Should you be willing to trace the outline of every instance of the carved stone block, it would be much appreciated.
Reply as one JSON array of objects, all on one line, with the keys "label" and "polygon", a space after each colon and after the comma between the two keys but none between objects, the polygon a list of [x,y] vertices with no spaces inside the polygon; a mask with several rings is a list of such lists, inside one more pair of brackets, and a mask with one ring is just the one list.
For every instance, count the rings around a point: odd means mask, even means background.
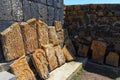
[{"label": "carved stone block", "polygon": [[45,47],[45,50],[47,58],[49,65],[50,71],[51,71],[58,67],[57,57],[55,56],[55,52],[54,48],[50,45],[48,45],[46,49]]},{"label": "carved stone block", "polygon": [[20,27],[18,23],[15,23],[13,24],[8,28],[2,32],[1,33],[1,39],[3,47],[3,51],[4,55],[6,61],[9,61],[17,58],[20,57],[25,54],[24,46],[22,37]]},{"label": "carved stone block", "polygon": [[63,43],[64,41],[64,30],[62,28],[62,30],[57,32],[58,40],[59,38],[60,43]]},{"label": "carved stone block", "polygon": [[84,45],[80,44],[78,49],[78,53],[77,51],[78,55],[79,55],[83,57],[87,57],[87,55],[89,48],[87,45]]},{"label": "carved stone block", "polygon": [[63,53],[65,57],[66,61],[70,61],[74,60],[74,58],[72,54],[71,55],[69,51],[66,47],[65,45],[62,49]]},{"label": "carved stone block", "polygon": [[17,80],[36,80],[34,73],[33,73],[28,64],[26,58],[24,54],[23,56],[18,59],[15,61],[13,61],[15,62],[11,64],[10,67],[14,75],[16,76]]},{"label": "carved stone block", "polygon": [[106,64],[112,65],[113,66],[117,66],[115,67],[119,66],[119,55],[118,54],[114,52],[110,52],[106,58]]},{"label": "carved stone block", "polygon": [[106,50],[107,46],[106,43],[100,41],[94,40],[92,43],[91,47],[92,53],[92,60],[99,63],[103,64],[104,58],[104,57]]},{"label": "carved stone block", "polygon": [[49,41],[51,43],[54,45],[58,45],[59,44],[59,40],[54,26],[49,26],[48,29]]},{"label": "carved stone block", "polygon": [[60,66],[65,63],[65,59],[64,55],[60,46],[59,45],[55,47],[54,47],[56,55],[58,60],[59,66]]},{"label": "carved stone block", "polygon": [[39,46],[50,44],[49,43],[48,30],[48,25],[40,20],[38,21],[37,22],[37,27],[38,39],[39,43],[38,41]]},{"label": "carved stone block", "polygon": [[25,46],[26,54],[27,54],[31,53],[37,49],[38,49],[38,42],[37,38],[36,25],[36,19],[30,19],[32,20],[28,20],[26,24],[26,22],[23,22],[19,25],[21,25],[21,27],[23,39]]},{"label": "carved stone block", "polygon": [[54,23],[56,31],[58,31],[62,30],[62,25],[60,21],[54,21]]},{"label": "carved stone block", "polygon": [[70,54],[75,55],[76,53],[76,51],[72,43],[71,39],[66,39],[65,42],[66,47],[70,53]]},{"label": "carved stone block", "polygon": [[40,77],[44,79],[47,79],[49,77],[48,64],[46,57],[46,56],[45,52],[41,49],[37,49],[32,55],[32,60],[34,65],[36,69],[39,74]]}]

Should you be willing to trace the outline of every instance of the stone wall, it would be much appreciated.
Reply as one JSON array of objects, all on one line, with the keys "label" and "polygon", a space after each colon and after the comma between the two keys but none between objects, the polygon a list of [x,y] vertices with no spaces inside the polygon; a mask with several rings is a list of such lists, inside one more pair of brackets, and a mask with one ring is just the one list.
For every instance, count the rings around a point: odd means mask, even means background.
[{"label": "stone wall", "polygon": [[[73,42],[75,47],[76,47],[77,55],[83,56],[87,56],[89,55],[89,58],[92,54],[92,58],[93,60],[93,56],[95,56],[96,59],[96,55],[93,54],[97,52],[94,52],[94,50],[97,50],[98,52],[97,51],[98,57],[99,53],[103,56],[95,61],[98,61],[98,63],[101,59],[102,57],[102,63],[105,62],[107,62],[108,58],[110,55],[113,56],[109,53],[112,51],[112,52],[116,52],[118,57],[119,57],[120,49],[120,15],[120,5],[114,4],[93,4],[89,5],[77,5],[65,6],[64,9],[64,20],[65,24],[64,25],[68,30],[70,36]],[[100,45],[106,44],[107,48],[107,49],[104,48],[106,52],[102,53],[99,52],[103,50],[104,49],[100,49],[100,47],[99,45],[99,49],[95,47],[95,46],[93,42],[95,40],[102,41],[100,42],[96,42],[95,44]],[[93,43],[94,47],[93,46],[91,50],[91,44]],[[87,54],[86,50],[90,50],[88,52],[89,54]],[[119,61],[119,59],[117,59],[117,64]],[[84,55],[82,54],[83,52],[84,54]],[[103,42],[105,43],[100,43]],[[106,58],[107,55],[107,60]]]},{"label": "stone wall", "polygon": [[40,19],[45,22],[49,25],[52,25],[53,24],[53,20],[57,20],[62,21],[63,19],[63,0],[9,0],[11,1],[5,0],[1,0],[0,3],[0,12],[1,10],[0,15],[0,31],[4,30],[5,28],[9,26],[15,21],[25,21],[31,18],[35,18]]}]

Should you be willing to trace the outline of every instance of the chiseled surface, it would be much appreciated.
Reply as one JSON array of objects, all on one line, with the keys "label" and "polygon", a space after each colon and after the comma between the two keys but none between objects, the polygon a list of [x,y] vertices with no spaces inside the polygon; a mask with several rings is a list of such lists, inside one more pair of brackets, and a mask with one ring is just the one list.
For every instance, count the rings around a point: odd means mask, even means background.
[{"label": "chiseled surface", "polygon": [[75,73],[79,70],[80,70],[81,67],[82,69],[82,63],[73,61],[72,62],[66,63],[62,66],[56,69],[50,73],[50,77],[46,80],[66,80],[70,79],[71,76],[75,74],[73,73]]}]

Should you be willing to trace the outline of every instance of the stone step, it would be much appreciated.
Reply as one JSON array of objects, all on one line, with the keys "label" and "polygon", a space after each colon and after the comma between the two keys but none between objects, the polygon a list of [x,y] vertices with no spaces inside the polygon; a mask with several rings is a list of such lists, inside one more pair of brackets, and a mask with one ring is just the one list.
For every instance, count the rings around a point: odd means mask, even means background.
[{"label": "stone step", "polygon": [[0,80],[16,80],[16,79],[15,75],[12,74],[6,71],[2,71],[4,72],[0,72]]},{"label": "stone step", "polygon": [[50,77],[46,80],[70,80],[82,67],[82,63],[81,62],[77,62],[73,61],[71,62],[65,63],[65,64],[58,68],[54,70],[50,73]]}]

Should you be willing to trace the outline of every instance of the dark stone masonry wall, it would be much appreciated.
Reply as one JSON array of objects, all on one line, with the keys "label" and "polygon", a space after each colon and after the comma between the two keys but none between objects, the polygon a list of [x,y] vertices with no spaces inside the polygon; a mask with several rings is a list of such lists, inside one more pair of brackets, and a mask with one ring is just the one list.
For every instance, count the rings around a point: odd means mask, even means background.
[{"label": "dark stone masonry wall", "polygon": [[25,21],[31,18],[35,18],[40,19],[45,22],[49,25],[52,25],[54,20],[58,20],[63,22],[63,0],[1,0],[0,3],[0,31],[2,31],[3,30],[14,22],[17,21]]},{"label": "dark stone masonry wall", "polygon": [[[77,55],[87,57],[87,56],[91,59],[97,62],[98,63],[102,63],[114,65],[115,61],[116,62],[118,67],[120,63],[119,56],[120,58],[120,5],[118,4],[91,4],[89,5],[75,5],[65,6],[64,9],[64,27],[66,27],[69,33],[70,38],[71,38],[77,52],[76,56]],[[109,62],[110,60],[110,64]],[[98,41],[95,41],[96,40]],[[113,52],[115,53],[112,53]],[[115,60],[116,58],[116,61]]]}]

